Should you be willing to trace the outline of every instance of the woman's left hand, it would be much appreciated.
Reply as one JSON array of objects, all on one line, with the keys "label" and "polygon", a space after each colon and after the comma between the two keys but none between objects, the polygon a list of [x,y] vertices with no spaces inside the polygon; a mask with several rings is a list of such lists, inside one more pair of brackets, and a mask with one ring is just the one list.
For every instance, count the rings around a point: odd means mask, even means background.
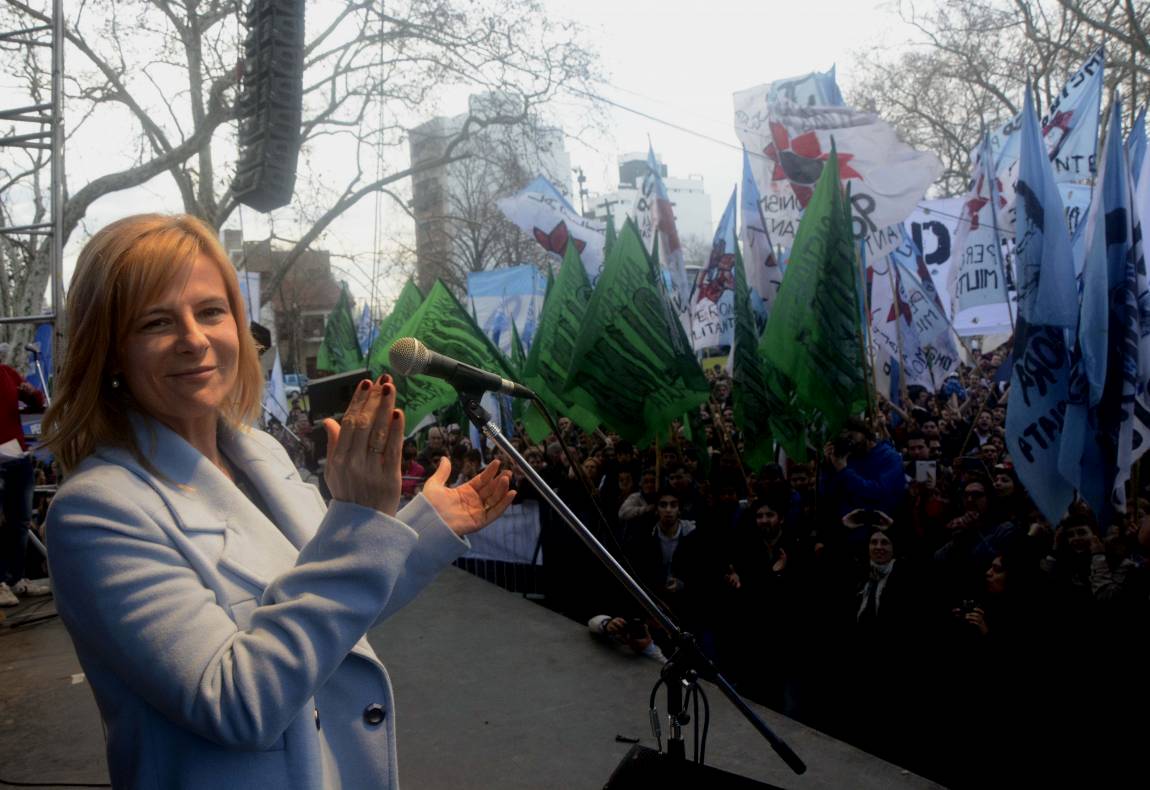
[{"label": "woman's left hand", "polygon": [[499,473],[500,461],[493,461],[477,475],[461,485],[453,488],[446,487],[450,471],[450,462],[443,456],[436,471],[425,483],[422,493],[449,528],[458,535],[463,536],[479,530],[499,517],[514,500],[516,492],[509,489],[511,472],[507,471]]}]

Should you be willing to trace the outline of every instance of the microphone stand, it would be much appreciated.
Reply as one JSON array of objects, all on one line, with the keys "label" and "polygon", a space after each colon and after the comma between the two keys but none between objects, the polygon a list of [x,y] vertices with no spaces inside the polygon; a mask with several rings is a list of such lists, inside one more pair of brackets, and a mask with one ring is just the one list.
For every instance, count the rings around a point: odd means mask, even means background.
[{"label": "microphone stand", "polygon": [[38,348],[31,348],[26,343],[25,350],[32,355],[32,360],[40,380],[45,398],[45,406],[51,406],[51,397],[47,378],[41,362],[40,353]]},{"label": "microphone stand", "polygon": [[666,753],[671,761],[685,762],[685,745],[682,735],[682,726],[688,719],[682,689],[697,676],[712,681],[796,774],[805,773],[806,766],[796,753],[757,716],[701,650],[692,635],[681,630],[675,623],[604,547],[509,441],[479,402],[481,394],[459,391],[459,401],[472,424],[492,441],[512,459],[544,500],[553,508],[589,549],[634,598],[669,635],[673,645],[673,653],[661,673],[667,686],[669,735]]}]

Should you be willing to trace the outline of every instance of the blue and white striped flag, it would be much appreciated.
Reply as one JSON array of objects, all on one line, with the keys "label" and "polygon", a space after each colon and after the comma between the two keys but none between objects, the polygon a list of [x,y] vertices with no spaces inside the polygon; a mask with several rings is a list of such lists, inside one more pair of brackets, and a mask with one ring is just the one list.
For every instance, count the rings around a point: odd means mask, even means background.
[{"label": "blue and white striped flag", "polygon": [[365,303],[356,327],[357,340],[363,355],[365,359],[376,337],[378,327],[373,320],[369,306]]}]

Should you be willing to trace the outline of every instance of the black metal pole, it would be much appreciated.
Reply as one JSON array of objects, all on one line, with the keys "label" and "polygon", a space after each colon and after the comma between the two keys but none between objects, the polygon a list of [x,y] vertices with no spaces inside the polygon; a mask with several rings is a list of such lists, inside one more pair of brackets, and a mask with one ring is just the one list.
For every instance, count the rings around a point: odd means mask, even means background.
[{"label": "black metal pole", "polygon": [[[745,702],[701,650],[691,635],[681,630],[675,623],[604,547],[510,442],[479,402],[481,394],[460,392],[459,399],[465,413],[478,430],[490,439],[511,458],[545,501],[550,504],[587,547],[670,636],[675,648],[670,659],[675,668],[675,677],[668,678],[669,715],[675,716],[682,712],[682,678],[689,669],[714,683],[796,774],[803,774],[806,769],[805,763]],[[678,747],[671,747],[676,729],[672,724],[672,737],[668,745],[669,753],[682,749],[681,734]]]}]

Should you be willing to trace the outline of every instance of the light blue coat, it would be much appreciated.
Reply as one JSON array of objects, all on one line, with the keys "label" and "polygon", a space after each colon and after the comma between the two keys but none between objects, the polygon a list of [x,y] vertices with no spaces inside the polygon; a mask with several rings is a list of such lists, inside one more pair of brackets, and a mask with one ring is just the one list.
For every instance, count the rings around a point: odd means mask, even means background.
[{"label": "light blue coat", "polygon": [[86,459],[61,487],[48,514],[49,560],[58,611],[72,638],[105,722],[110,773],[115,788],[397,788],[393,691],[386,670],[364,638],[366,631],[412,598],[443,567],[465,551],[468,544],[451,532],[421,495],[395,517],[339,501],[326,508],[315,486],[303,483],[282,447],[265,433],[220,430],[220,448],[262,494],[274,524],[211,463],[176,434],[152,420],[136,419],[137,437],[162,478],[147,471],[124,449],[103,449]]}]

